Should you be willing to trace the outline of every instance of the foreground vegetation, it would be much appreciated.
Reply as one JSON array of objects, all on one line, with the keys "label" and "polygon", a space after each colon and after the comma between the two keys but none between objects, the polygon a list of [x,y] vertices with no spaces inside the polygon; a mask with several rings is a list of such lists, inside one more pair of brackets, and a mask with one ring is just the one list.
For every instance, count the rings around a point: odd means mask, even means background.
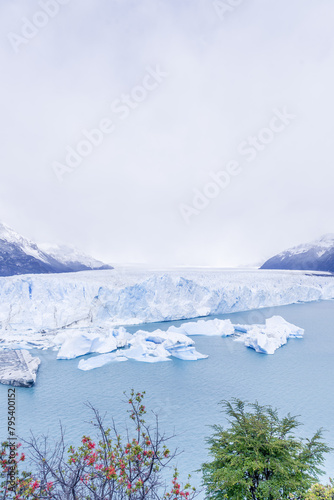
[{"label": "foreground vegetation", "polygon": [[[47,438],[41,439],[32,438],[26,445],[29,452],[31,466],[35,472],[19,472],[26,458],[24,453],[14,452],[4,442],[1,461],[3,482],[0,491],[0,499],[31,500],[35,499],[56,500],[117,500],[164,499],[191,500],[197,492],[187,484],[183,487],[179,482],[177,469],[170,470],[171,463],[178,453],[169,451],[167,441],[171,438],[160,433],[157,415],[153,427],[149,426],[145,421],[146,408],[143,404],[144,393],[136,393],[132,391],[128,400],[128,412],[132,426],[132,434],[128,428],[123,439],[114,424],[106,429],[103,419],[97,410],[89,404],[94,416],[92,423],[99,438],[95,440],[88,436],[83,436],[80,447],[66,446],[62,428],[60,441],[55,444],[50,443]],[[170,478],[170,487],[167,489],[165,477],[168,471]]]},{"label": "foreground vegetation", "polygon": [[220,426],[214,426],[214,435],[208,440],[210,447],[209,452],[213,460],[202,466],[204,483],[207,489],[208,497],[215,500],[230,499],[265,500],[327,498],[320,495],[333,495],[333,487],[312,486],[318,481],[318,477],[322,472],[320,468],[324,460],[324,455],[331,450],[323,441],[321,429],[316,432],[312,438],[306,440],[295,437],[295,431],[300,425],[295,416],[288,415],[280,420],[277,410],[267,406],[261,406],[257,403],[251,405],[237,399],[231,402],[223,401],[222,405],[229,419],[230,426],[227,430]]},{"label": "foreground vegetation", "polygon": [[[0,500],[32,500],[36,499],[51,500],[152,500],[192,500],[198,493],[189,483],[182,486],[178,478],[178,470],[172,467],[173,460],[177,455],[176,451],[171,452],[166,442],[172,437],[161,433],[157,414],[152,427],[145,420],[146,409],[143,403],[144,393],[131,392],[127,404],[132,430],[126,429],[123,439],[114,424],[106,428],[103,418],[93,406],[89,405],[93,415],[92,421],[97,439],[87,435],[82,438],[80,447],[66,446],[62,427],[59,441],[53,445],[47,438],[38,439],[34,437],[24,442],[29,458],[29,469],[35,472],[26,472],[22,470],[26,462],[26,455],[20,452],[19,447],[3,443],[1,453],[1,473]],[[296,418],[290,415],[280,419],[277,410],[270,407],[235,400],[221,402],[229,420],[229,427],[214,426],[214,435],[208,440],[211,460],[202,465],[203,481],[208,499],[265,500],[334,500],[334,483],[325,486],[318,483],[318,479],[325,454],[331,450],[322,439],[322,430],[317,431],[313,437],[305,440],[296,437],[295,432],[300,424]]]}]

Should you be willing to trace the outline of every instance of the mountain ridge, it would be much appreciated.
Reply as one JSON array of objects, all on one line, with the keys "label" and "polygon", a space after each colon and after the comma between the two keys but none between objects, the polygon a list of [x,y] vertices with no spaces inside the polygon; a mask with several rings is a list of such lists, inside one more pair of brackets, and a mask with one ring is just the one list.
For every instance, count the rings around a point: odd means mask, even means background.
[{"label": "mountain ridge", "polygon": [[113,269],[112,266],[107,265],[77,250],[73,247],[52,245],[53,251],[49,252],[44,250],[45,245],[38,246],[36,243],[22,236],[5,224],[0,221],[0,276],[10,276],[24,274],[38,274],[61,273],[76,272],[86,270],[90,270]]},{"label": "mountain ridge", "polygon": [[267,260],[259,269],[275,269],[298,270],[321,271],[334,273],[334,234],[329,233],[322,236],[318,239],[311,242],[298,245],[283,251]]}]

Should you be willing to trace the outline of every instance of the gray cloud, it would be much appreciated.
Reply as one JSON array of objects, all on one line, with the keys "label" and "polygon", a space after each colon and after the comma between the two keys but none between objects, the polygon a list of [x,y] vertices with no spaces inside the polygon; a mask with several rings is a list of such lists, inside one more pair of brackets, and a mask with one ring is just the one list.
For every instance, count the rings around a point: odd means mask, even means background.
[{"label": "gray cloud", "polygon": [[[17,0],[0,6],[2,81],[0,126],[2,141],[1,156],[0,217],[20,233],[40,241],[60,241],[72,243],[106,261],[225,266],[256,263],[286,247],[333,231],[332,117],[334,112],[333,87],[333,30],[334,6],[330,0],[245,1],[220,20],[210,0],[174,1],[161,0],[119,1],[70,0],[27,44],[20,45],[16,54],[8,38],[10,32],[21,33],[23,16],[30,20],[41,10],[40,3]],[[82,129],[94,129],[106,115],[115,121],[115,130],[60,184],[52,168],[54,161],[64,161],[67,146],[75,147],[82,138]],[[221,171],[230,159],[242,162],[242,172],[198,215],[185,224],[179,209],[180,204],[192,204],[193,189],[202,190],[210,180],[210,172]],[[249,163],[238,152],[238,145],[267,126],[274,109],[284,107],[297,116],[295,120]],[[142,83],[148,67],[159,66],[170,75],[124,120],[111,111],[110,104]]]}]

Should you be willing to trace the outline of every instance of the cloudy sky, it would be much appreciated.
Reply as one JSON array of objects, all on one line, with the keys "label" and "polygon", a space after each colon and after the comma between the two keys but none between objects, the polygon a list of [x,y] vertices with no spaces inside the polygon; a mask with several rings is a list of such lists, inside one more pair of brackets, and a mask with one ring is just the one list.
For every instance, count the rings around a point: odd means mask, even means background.
[{"label": "cloudy sky", "polygon": [[22,234],[39,242],[71,243],[110,263],[132,262],[160,265],[197,265],[232,266],[256,264],[285,248],[334,231],[333,165],[334,67],[334,5],[332,0],[69,0],[7,0],[0,3],[1,110],[0,121],[1,145],[0,219]]}]

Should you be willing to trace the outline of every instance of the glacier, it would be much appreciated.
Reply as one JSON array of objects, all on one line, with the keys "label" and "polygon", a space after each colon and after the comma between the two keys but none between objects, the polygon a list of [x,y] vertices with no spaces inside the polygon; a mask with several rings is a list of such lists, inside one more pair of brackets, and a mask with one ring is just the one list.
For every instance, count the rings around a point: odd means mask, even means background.
[{"label": "glacier", "polygon": [[55,349],[59,359],[71,359],[93,353],[97,355],[87,360],[80,360],[79,367],[84,370],[110,362],[134,359],[146,362],[167,361],[174,357],[186,360],[195,360],[205,358],[205,354],[198,353],[190,336],[201,335],[233,336],[258,352],[272,353],[292,336],[294,330],[280,320],[273,320],[264,325],[253,325],[235,333],[235,328],[229,320],[210,319],[184,323],[178,327],[172,326],[166,331],[147,332],[140,330],[132,335],[126,331],[127,325],[139,325],[147,323],[190,319],[295,303],[334,299],[334,280],[332,275],[289,271],[194,269],[173,269],[169,270],[124,268],[119,267],[111,271],[88,271],[73,273],[49,275],[25,275],[0,278],[0,349]]},{"label": "glacier", "polygon": [[138,325],[146,323],[191,319],[201,317],[296,303],[330,299],[334,299],[334,275],[320,276],[303,272],[253,270],[177,269],[168,271],[152,270],[138,270],[122,268],[109,271],[87,271],[72,273],[49,275],[24,275],[0,278],[0,331],[6,343],[9,332],[13,340],[16,333],[31,338],[35,335],[34,341],[40,344],[41,334],[51,335],[62,329],[92,327],[110,328],[122,325]]}]

